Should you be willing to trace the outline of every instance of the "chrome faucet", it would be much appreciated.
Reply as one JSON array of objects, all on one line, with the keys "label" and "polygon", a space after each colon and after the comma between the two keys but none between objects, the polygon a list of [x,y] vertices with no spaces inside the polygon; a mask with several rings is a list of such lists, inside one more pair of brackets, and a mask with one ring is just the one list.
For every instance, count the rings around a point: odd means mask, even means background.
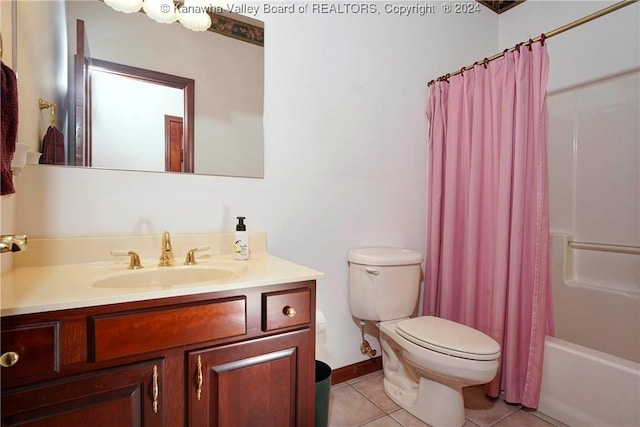
[{"label": "chrome faucet", "polygon": [[26,235],[2,235],[0,238],[0,253],[11,252],[19,252],[27,250],[28,239]]},{"label": "chrome faucet", "polygon": [[161,255],[159,261],[159,266],[171,266],[173,263],[173,255],[169,231],[164,231],[162,235],[162,240]]}]

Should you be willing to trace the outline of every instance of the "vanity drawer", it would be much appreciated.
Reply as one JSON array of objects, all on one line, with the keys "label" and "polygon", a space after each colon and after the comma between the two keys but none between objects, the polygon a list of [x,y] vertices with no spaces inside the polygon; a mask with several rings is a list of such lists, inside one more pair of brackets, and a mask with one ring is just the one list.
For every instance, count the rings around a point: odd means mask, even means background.
[{"label": "vanity drawer", "polygon": [[310,323],[311,293],[309,289],[297,289],[284,291],[267,293],[262,293],[262,309],[263,313],[262,326],[263,331],[271,331],[283,328],[298,326]]},{"label": "vanity drawer", "polygon": [[246,334],[246,300],[244,296],[228,300],[216,301],[194,305],[172,307],[139,312],[127,312],[91,317],[91,341],[90,349],[93,361],[99,361],[220,339]]},{"label": "vanity drawer", "polygon": [[59,334],[60,326],[59,322],[48,322],[3,329],[1,335],[1,351],[3,364],[10,360],[9,352],[15,353],[18,357],[17,361],[11,366],[3,366],[0,374],[3,380],[13,379],[44,374],[54,373],[59,371],[60,350],[59,345]]}]

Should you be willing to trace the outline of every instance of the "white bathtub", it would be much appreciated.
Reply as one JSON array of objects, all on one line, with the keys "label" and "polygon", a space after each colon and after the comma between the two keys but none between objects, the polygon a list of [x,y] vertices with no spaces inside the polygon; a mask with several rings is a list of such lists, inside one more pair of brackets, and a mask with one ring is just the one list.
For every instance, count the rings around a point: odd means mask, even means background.
[{"label": "white bathtub", "polygon": [[552,337],[546,336],[541,396],[538,410],[572,427],[592,426],[597,427],[640,427],[640,364]]}]

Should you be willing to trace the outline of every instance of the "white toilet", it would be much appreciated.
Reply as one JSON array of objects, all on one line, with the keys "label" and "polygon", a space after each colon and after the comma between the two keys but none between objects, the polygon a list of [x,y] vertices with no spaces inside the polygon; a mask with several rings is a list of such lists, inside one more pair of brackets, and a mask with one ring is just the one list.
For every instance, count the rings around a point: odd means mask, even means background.
[{"label": "white toilet", "polygon": [[497,372],[500,347],[496,341],[479,331],[464,325],[441,318],[429,316],[409,318],[416,310],[420,291],[422,256],[418,253],[403,249],[383,247],[351,249],[348,254],[350,290],[350,303],[352,314],[357,319],[375,321],[379,327],[383,361],[385,393],[395,402],[418,418],[434,427],[461,427],[465,421],[462,387],[487,383],[493,379]]}]

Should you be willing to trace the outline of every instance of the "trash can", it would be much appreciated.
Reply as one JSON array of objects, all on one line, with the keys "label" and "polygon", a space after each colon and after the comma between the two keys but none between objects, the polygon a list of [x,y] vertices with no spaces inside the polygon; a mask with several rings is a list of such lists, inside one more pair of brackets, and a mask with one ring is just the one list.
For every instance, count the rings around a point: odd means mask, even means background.
[{"label": "trash can", "polygon": [[327,427],[328,423],[329,405],[329,395],[331,384],[331,369],[329,365],[321,361],[315,360],[315,427]]}]

